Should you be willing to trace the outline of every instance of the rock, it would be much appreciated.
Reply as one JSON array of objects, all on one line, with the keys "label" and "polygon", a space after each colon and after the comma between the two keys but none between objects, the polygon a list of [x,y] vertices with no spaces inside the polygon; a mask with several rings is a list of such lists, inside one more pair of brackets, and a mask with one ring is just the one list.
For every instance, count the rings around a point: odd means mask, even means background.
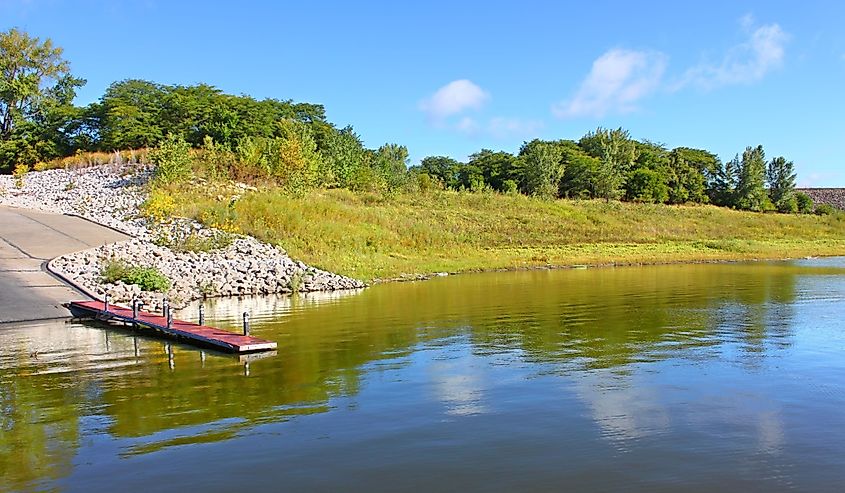
[{"label": "rock", "polygon": [[207,252],[178,252],[154,243],[155,238],[184,238],[188,233],[210,239],[226,233],[209,228],[189,219],[177,218],[164,225],[151,225],[140,214],[139,206],[145,198],[144,186],[153,171],[143,166],[113,166],[109,165],[70,170],[52,170],[27,174],[23,188],[18,191],[11,176],[0,176],[0,188],[8,191],[0,196],[0,204],[77,215],[124,232],[134,237],[129,241],[111,244],[57,258],[51,265],[63,275],[87,290],[101,296],[108,293],[115,303],[127,303],[135,296],[148,304],[147,309],[160,309],[163,294],[142,291],[139,286],[121,283],[104,284],[100,274],[104,265],[111,260],[121,260],[131,266],[154,266],[172,281],[167,296],[181,304],[205,296],[227,296],[257,293],[290,293],[291,277],[301,275],[300,284],[302,290],[358,289],[365,286],[362,282],[320,270],[289,258],[284,250],[245,236],[237,236],[228,248]]}]

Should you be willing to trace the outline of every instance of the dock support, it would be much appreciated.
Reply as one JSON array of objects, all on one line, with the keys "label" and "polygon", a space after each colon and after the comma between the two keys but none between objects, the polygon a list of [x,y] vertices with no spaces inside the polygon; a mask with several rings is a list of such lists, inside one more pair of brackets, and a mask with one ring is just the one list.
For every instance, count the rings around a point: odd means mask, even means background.
[{"label": "dock support", "polygon": [[162,301],[162,314],[163,316],[167,316],[169,309],[169,302],[167,298],[165,296]]},{"label": "dock support", "polygon": [[138,317],[139,301],[137,297],[133,296],[132,303],[132,311],[133,327],[137,327],[137,325],[136,321]]},{"label": "dock support", "polygon": [[205,314],[204,305],[200,303],[199,310],[199,319],[198,324],[200,325],[204,325],[205,319]]},{"label": "dock support", "polygon": [[[225,351],[239,353],[246,353],[275,350],[278,345],[274,342],[222,330],[181,320],[175,318],[175,309],[169,305],[166,316],[162,316],[160,310],[153,313],[142,311],[143,304],[139,297],[132,299],[131,307],[111,304],[108,311],[104,311],[105,303],[102,299],[93,301],[73,301],[66,305],[75,316],[81,317],[85,316],[98,320],[130,324],[151,329],[168,337],[184,340],[200,346],[209,346]],[[243,312],[243,333],[250,334],[250,312]],[[137,338],[133,338],[136,359],[140,354],[139,342]],[[107,343],[111,348],[110,339]]]}]

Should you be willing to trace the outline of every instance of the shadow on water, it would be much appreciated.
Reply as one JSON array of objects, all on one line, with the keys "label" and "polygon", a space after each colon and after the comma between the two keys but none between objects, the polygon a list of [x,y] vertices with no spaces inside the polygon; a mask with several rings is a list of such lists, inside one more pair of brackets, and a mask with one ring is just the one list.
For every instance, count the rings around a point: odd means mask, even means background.
[{"label": "shadow on water", "polygon": [[[119,441],[115,453],[126,458],[182,445],[226,441],[263,425],[331,411],[337,398],[357,395],[367,375],[411,366],[419,353],[436,352],[443,382],[461,373],[458,361],[469,354],[495,364],[520,366],[539,377],[546,375],[566,376],[572,392],[589,400],[594,419],[610,435],[635,436],[669,418],[647,409],[635,424],[612,419],[624,405],[635,409],[642,396],[631,390],[597,402],[594,395],[627,384],[624,379],[637,367],[670,360],[705,361],[730,355],[749,367],[791,346],[797,293],[801,279],[842,275],[840,266],[797,262],[718,265],[697,265],[526,272],[458,276],[417,283],[382,285],[360,292],[294,299],[273,297],[211,302],[206,310],[209,323],[237,329],[241,311],[253,313],[253,335],[278,341],[277,355],[248,363],[187,347],[77,324],[51,324],[0,330],[0,386],[0,481],[15,490],[48,484],[70,474],[84,438],[107,436]],[[443,392],[457,414],[479,413],[470,377],[456,393]],[[181,316],[189,319],[193,306]]]}]

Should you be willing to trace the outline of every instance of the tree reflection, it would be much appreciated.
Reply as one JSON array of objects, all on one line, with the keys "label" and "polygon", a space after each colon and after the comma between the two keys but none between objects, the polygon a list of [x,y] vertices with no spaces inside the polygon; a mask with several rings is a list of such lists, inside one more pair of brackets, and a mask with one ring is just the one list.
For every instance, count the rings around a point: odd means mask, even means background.
[{"label": "tree reflection", "polygon": [[[113,333],[107,350],[100,341],[83,348],[89,354],[105,355],[100,359],[78,364],[74,372],[37,375],[30,361],[3,359],[0,368],[1,448],[12,452],[0,455],[0,479],[14,489],[67,474],[79,440],[79,421],[86,408],[108,415],[108,433],[127,440],[124,454],[141,454],[176,445],[227,440],[252,427],[330,410],[333,398],[358,394],[365,375],[384,370],[376,361],[402,366],[402,358],[424,345],[462,344],[473,356],[508,355],[563,375],[593,372],[576,391],[583,396],[595,382],[624,378],[631,365],[657,362],[672,358],[714,358],[723,345],[740,344],[744,351],[765,356],[789,345],[797,278],[842,271],[763,263],[752,265],[704,265],[467,275],[424,282],[378,286],[353,297],[303,307],[295,302],[272,321],[257,315],[253,334],[279,342],[278,356],[251,361],[248,374],[237,359],[215,356],[204,358],[199,350],[177,346],[168,355],[161,341],[141,340],[139,353],[131,336]],[[453,382],[437,390],[458,414],[480,412],[484,383],[475,376],[462,386]],[[644,418],[609,424],[609,433],[635,434],[638,429],[665,425],[667,417],[656,407]],[[616,410],[644,400],[633,390],[591,405],[597,416],[619,414]],[[456,371],[456,365],[444,363],[437,367],[440,374]],[[78,386],[96,386],[98,392],[79,393]],[[460,396],[461,388],[469,388],[472,396]]]}]

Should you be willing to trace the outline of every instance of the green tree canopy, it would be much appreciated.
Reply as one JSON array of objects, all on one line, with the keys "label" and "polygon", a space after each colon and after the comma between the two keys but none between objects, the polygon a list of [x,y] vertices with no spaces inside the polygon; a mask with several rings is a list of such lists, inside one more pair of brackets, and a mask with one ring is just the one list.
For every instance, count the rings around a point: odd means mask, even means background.
[{"label": "green tree canopy", "polygon": [[588,154],[599,159],[599,163],[593,175],[593,183],[596,196],[608,200],[617,198],[620,194],[628,172],[632,169],[637,157],[637,148],[628,131],[621,128],[614,130],[605,129],[600,126],[596,131],[586,134],[579,142],[580,147]]},{"label": "green tree canopy", "polygon": [[440,181],[445,187],[452,188],[457,188],[459,183],[458,180],[458,173],[462,164],[456,160],[445,156],[430,156],[423,159],[420,164],[420,169],[431,177]]},{"label": "green tree canopy", "polygon": [[[468,165],[470,168],[478,171],[486,184],[493,189],[499,191],[507,191],[506,181],[518,184],[523,181],[523,177],[522,162],[510,153],[501,151],[497,152],[487,149],[482,149],[481,151],[470,156]],[[472,188],[468,183],[466,188]]]},{"label": "green tree canopy", "polygon": [[761,211],[765,210],[766,202],[767,198],[765,190],[766,170],[765,155],[762,145],[754,147],[747,147],[743,153],[738,174],[738,178],[736,190],[736,207],[740,209],[756,211]]},{"label": "green tree canopy", "polygon": [[559,188],[559,182],[564,170],[564,166],[561,160],[562,156],[561,151],[555,143],[542,141],[536,139],[529,142],[524,143],[520,150],[519,156],[523,163],[523,187],[526,194],[547,198],[552,198],[557,196]]},{"label": "green tree canopy", "polygon": [[794,164],[783,157],[776,157],[768,164],[767,173],[767,179],[769,186],[769,195],[772,202],[778,211],[783,212],[796,212],[799,208],[795,197],[796,179],[796,175],[794,169]]},{"label": "green tree canopy", "polygon": [[50,39],[43,40],[14,28],[0,34],[0,170],[8,169],[18,163],[29,164],[41,159],[55,157],[61,150],[58,145],[67,138],[65,132],[70,132],[69,119],[75,115],[71,108],[76,89],[84,84],[85,80],[71,76],[69,63],[62,58],[63,49],[54,46]]}]

